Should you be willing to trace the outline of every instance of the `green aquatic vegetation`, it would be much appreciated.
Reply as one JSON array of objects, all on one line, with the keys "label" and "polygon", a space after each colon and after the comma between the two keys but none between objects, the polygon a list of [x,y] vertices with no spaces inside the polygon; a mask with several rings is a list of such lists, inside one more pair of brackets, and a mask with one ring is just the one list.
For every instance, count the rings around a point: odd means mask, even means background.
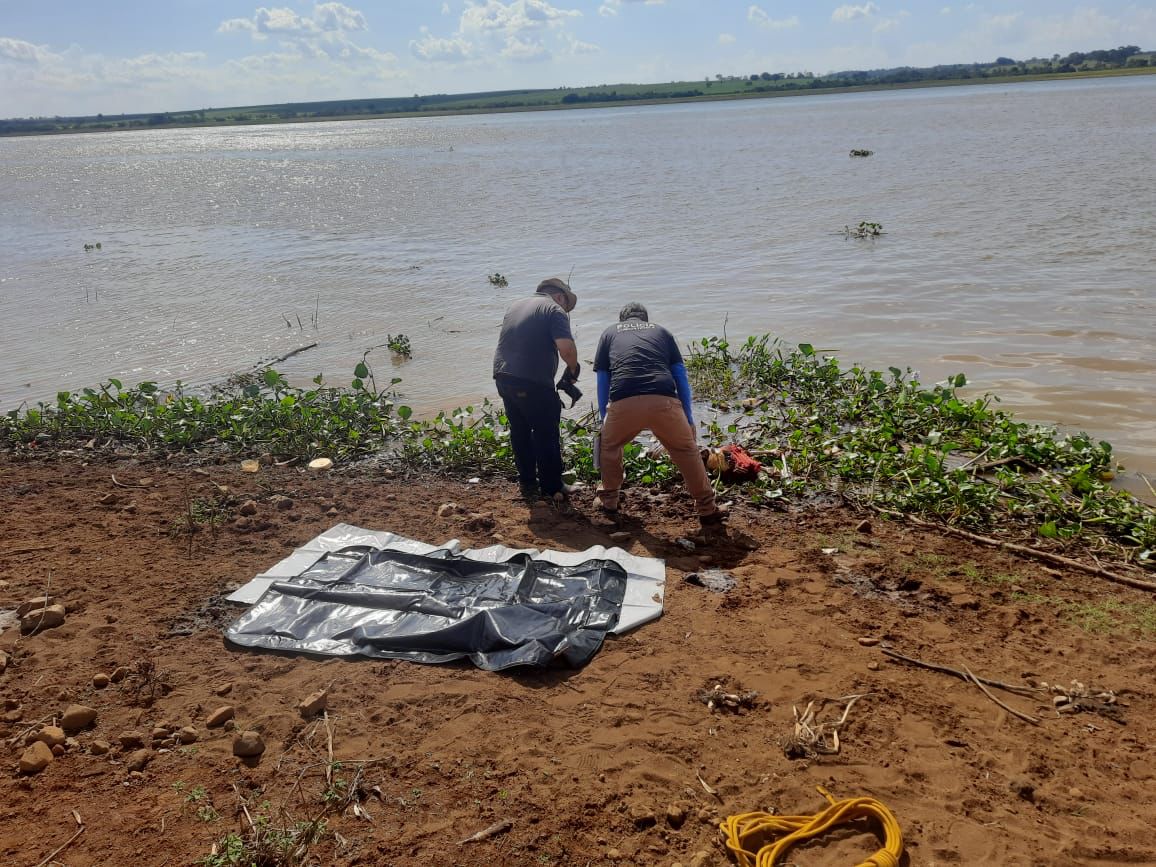
[{"label": "green aquatic vegetation", "polygon": [[508,286],[508,279],[500,273],[495,272],[494,274],[488,275],[488,280],[491,285],[498,288],[504,288]]},{"label": "green aquatic vegetation", "polygon": [[[874,222],[864,221],[860,221],[856,227],[844,226],[843,232],[846,238],[873,238],[885,234],[882,224]],[[853,151],[852,156],[868,156],[870,153],[855,154]]]},{"label": "green aquatic vegetation", "polygon": [[1056,549],[1079,543],[1109,549],[1137,564],[1152,565],[1156,540],[1156,510],[1109,484],[1117,467],[1110,444],[1082,434],[1062,435],[1055,428],[1025,423],[993,407],[991,396],[967,398],[960,394],[967,380],[962,373],[925,388],[909,370],[873,371],[841,365],[836,358],[805,343],[791,350],[763,335],[737,347],[712,338],[691,346],[687,367],[697,394],[710,395],[725,425],[717,421],[707,427],[712,445],[736,440],[778,469],[759,483],[771,493],[799,495],[832,489],[859,505],[917,515],[977,531],[1018,530],[1023,535],[1055,541]]},{"label": "green aquatic vegetation", "polygon": [[[925,387],[910,370],[877,371],[841,364],[832,352],[804,344],[790,348],[764,334],[739,344],[708,337],[691,346],[685,360],[697,396],[710,402],[714,412],[701,412],[707,446],[736,441],[765,463],[758,481],[726,493],[757,504],[835,494],[860,507],[912,515],[1061,552],[1083,549],[1148,567],[1156,565],[1156,510],[1110,484],[1117,467],[1111,445],[1081,433],[1065,435],[1053,428],[1021,422],[995,407],[992,396],[964,396],[965,375]],[[145,451],[230,453],[239,457],[270,454],[282,459],[326,456],[343,463],[366,457],[403,471],[478,476],[510,475],[514,470],[507,421],[499,406],[486,402],[419,420],[399,399],[397,379],[378,385],[366,353],[347,388],[326,385],[319,375],[307,388],[293,386],[273,369],[202,394],[146,382],[129,389],[116,380],[0,417],[0,447],[16,453],[79,448],[127,448]],[[596,428],[594,416],[561,422],[565,459],[571,479],[596,482],[591,441]],[[678,477],[667,454],[634,442],[623,453],[628,485],[665,485]]]},{"label": "green aquatic vegetation", "polygon": [[404,334],[388,335],[386,345],[393,353],[404,358],[408,359],[412,357],[412,347],[410,339]]}]

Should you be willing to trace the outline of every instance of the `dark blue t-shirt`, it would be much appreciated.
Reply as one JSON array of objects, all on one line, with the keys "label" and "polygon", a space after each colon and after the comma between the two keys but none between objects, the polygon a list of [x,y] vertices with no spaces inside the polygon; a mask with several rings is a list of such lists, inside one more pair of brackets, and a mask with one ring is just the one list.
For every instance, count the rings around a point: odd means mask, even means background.
[{"label": "dark blue t-shirt", "polygon": [[684,362],[678,345],[669,331],[659,325],[638,319],[630,319],[607,328],[601,336],[594,358],[594,371],[609,371],[611,380],[609,400],[613,401],[633,396],[654,394],[677,397],[677,389],[670,367]]},{"label": "dark blue t-shirt", "polygon": [[511,305],[504,318],[493,363],[493,377],[508,376],[553,387],[559,361],[555,340],[573,339],[568,314],[548,295],[536,294]]}]

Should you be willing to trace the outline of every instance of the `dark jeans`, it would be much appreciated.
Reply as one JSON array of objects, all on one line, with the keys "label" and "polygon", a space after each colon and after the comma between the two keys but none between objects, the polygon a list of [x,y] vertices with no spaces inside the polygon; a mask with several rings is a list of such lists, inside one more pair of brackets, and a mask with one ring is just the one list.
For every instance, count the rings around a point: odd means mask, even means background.
[{"label": "dark jeans", "polygon": [[496,379],[498,392],[502,399],[508,420],[512,447],[520,485],[525,491],[538,487],[543,495],[551,496],[563,489],[560,432],[559,427],[562,403],[553,386],[499,375]]}]

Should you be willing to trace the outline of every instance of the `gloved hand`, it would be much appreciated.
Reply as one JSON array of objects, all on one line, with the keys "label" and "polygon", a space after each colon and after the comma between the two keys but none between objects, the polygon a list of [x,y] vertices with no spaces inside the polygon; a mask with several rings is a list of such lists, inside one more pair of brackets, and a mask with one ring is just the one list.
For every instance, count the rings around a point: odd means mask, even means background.
[{"label": "gloved hand", "polygon": [[581,366],[579,362],[576,362],[574,367],[572,371],[568,369],[567,372],[571,381],[577,381],[579,377],[581,369]]},{"label": "gloved hand", "polygon": [[562,375],[556,386],[556,390],[562,391],[571,398],[571,408],[581,399],[582,393],[574,383],[575,377],[568,368]]}]

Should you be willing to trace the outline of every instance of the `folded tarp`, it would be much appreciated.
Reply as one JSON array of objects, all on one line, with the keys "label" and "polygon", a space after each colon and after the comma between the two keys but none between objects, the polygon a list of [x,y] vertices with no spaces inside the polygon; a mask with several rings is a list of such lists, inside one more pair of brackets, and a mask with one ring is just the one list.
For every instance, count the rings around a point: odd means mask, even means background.
[{"label": "folded tarp", "polygon": [[[311,558],[312,562],[292,578],[271,581],[259,600],[225,632],[227,640],[242,646],[330,655],[406,659],[434,664],[467,657],[483,670],[498,670],[514,666],[545,666],[558,657],[573,666],[583,665],[597,652],[607,633],[617,626],[629,578],[625,567],[611,559],[595,558],[564,565],[517,552],[502,560],[488,561],[442,549],[421,553],[352,545]],[[655,592],[652,604],[661,612],[661,596]]]}]

